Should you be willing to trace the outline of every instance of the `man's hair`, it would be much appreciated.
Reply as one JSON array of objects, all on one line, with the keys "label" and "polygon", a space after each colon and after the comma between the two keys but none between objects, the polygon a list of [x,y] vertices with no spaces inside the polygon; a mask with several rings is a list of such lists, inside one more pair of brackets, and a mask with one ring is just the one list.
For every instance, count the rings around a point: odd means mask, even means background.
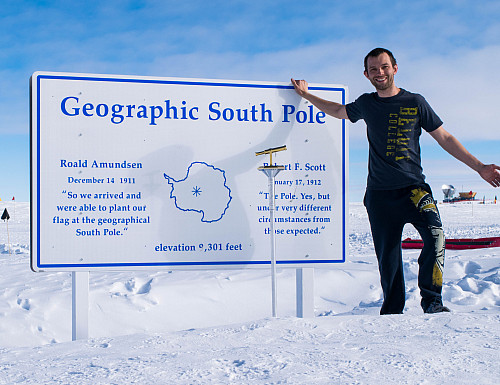
[{"label": "man's hair", "polygon": [[368,72],[367,63],[369,57],[377,57],[382,54],[385,53],[390,57],[391,63],[394,67],[397,63],[395,58],[391,51],[387,49],[383,48],[376,48],[374,49],[368,53],[364,59],[364,67],[366,72]]}]

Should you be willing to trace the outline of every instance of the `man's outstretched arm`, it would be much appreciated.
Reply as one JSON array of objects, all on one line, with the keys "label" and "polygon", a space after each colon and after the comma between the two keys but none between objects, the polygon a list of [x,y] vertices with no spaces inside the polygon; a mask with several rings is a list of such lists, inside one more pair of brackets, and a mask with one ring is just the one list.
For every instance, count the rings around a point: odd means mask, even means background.
[{"label": "man's outstretched arm", "polygon": [[474,170],[486,181],[494,187],[500,187],[500,167],[495,164],[486,165],[481,162],[471,154],[468,151],[454,136],[449,133],[441,126],[437,129],[429,133],[440,145],[440,146],[457,159],[461,161]]},{"label": "man's outstretched arm", "polygon": [[296,92],[301,96],[310,102],[319,109],[327,114],[339,119],[348,119],[346,110],[345,105],[323,99],[316,96],[308,92],[308,83],[304,80],[294,80],[292,77],[291,81],[294,87]]}]

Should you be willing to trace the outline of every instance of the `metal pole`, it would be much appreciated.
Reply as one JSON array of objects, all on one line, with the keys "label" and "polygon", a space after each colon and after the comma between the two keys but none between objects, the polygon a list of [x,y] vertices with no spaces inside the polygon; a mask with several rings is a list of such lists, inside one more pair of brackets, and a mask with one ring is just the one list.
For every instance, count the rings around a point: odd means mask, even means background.
[{"label": "metal pole", "polygon": [[72,274],[72,339],[73,341],[81,339],[88,339],[89,302],[89,271],[74,271]]},{"label": "metal pole", "polygon": [[274,224],[275,200],[275,177],[280,171],[284,169],[284,166],[272,166],[270,167],[266,167],[258,168],[268,177],[269,205],[270,222],[269,231],[271,246],[271,258],[272,300],[272,316],[277,318],[277,289],[276,266],[276,246]]},{"label": "metal pole", "polygon": [[302,318],[314,318],[314,268],[296,268],[296,309],[297,317]]},{"label": "metal pole", "polygon": [[276,266],[276,258],[275,254],[276,248],[274,224],[275,198],[275,177],[281,170],[285,170],[285,166],[279,165],[273,165],[272,158],[273,153],[286,150],[286,146],[279,146],[281,147],[270,148],[260,152],[256,152],[257,155],[269,154],[270,157],[268,166],[262,166],[258,168],[261,171],[268,177],[269,204],[270,220],[270,227],[269,225],[271,248],[271,273],[272,295],[272,317],[277,317],[277,289]]},{"label": "metal pole", "polygon": [[275,182],[274,173],[268,173],[269,193],[269,199],[270,221],[270,231],[271,253],[271,273],[272,295],[272,317],[277,317],[277,291],[276,268],[276,258],[275,256],[276,246],[274,224],[275,198]]}]

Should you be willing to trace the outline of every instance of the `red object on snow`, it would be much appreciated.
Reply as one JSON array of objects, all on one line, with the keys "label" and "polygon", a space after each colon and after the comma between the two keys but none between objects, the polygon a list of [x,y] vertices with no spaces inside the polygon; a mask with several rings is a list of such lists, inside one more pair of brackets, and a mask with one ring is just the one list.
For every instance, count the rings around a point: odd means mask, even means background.
[{"label": "red object on snow", "polygon": [[[461,250],[468,249],[488,248],[493,247],[500,247],[500,237],[489,237],[487,238],[476,238],[446,239],[445,249],[450,249]],[[408,238],[402,241],[402,249],[421,249],[423,246],[423,241],[419,239],[414,239]]]}]

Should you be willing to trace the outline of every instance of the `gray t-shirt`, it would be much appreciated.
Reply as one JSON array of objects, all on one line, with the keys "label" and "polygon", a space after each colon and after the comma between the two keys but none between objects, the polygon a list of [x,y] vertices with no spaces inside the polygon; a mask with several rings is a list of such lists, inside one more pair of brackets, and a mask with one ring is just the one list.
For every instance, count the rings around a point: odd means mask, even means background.
[{"label": "gray t-shirt", "polygon": [[363,94],[353,102],[346,105],[346,109],[349,120],[353,123],[363,118],[367,126],[367,135],[369,143],[369,159],[367,189],[386,190],[402,188],[425,183],[425,179],[421,165],[420,146],[419,139],[423,128],[428,132],[432,132],[443,124],[441,120],[422,96],[402,89],[397,95],[385,98],[380,97],[377,93]]}]

